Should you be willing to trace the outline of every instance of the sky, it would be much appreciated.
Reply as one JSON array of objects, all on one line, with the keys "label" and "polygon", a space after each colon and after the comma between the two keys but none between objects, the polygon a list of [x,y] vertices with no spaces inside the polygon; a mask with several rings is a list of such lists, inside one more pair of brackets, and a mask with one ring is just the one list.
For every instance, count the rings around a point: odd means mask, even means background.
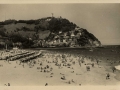
[{"label": "sky", "polygon": [[120,45],[120,4],[110,3],[77,3],[79,4],[72,3],[66,4],[62,3],[60,4],[0,4],[0,21],[3,21],[9,19],[23,20],[38,19],[40,18],[52,16],[52,12],[54,17],[60,17],[65,18],[74,23],[80,27],[89,30],[87,31],[93,34],[100,40],[103,45]]}]

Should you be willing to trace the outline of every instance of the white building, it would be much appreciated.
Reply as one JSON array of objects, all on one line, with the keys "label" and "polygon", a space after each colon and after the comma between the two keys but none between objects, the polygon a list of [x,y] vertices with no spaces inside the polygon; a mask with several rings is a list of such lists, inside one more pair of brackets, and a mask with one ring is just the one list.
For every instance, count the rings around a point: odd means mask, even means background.
[{"label": "white building", "polygon": [[59,31],[59,34],[63,33],[61,32],[63,31]]},{"label": "white building", "polygon": [[73,32],[71,33],[71,37],[74,37],[75,36]]},{"label": "white building", "polygon": [[53,43],[56,43],[58,41],[54,40]]},{"label": "white building", "polygon": [[63,39],[63,42],[66,43],[66,39]]},{"label": "white building", "polygon": [[93,41],[93,44],[96,46],[100,46],[99,42],[97,41]]},{"label": "white building", "polygon": [[79,30],[81,28],[79,27],[75,27],[75,30]]}]

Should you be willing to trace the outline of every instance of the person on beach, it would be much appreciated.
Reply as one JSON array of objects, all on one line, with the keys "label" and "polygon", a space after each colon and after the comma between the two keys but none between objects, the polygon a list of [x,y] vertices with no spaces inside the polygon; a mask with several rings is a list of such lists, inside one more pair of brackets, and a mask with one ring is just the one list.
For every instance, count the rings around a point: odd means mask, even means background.
[{"label": "person on beach", "polygon": [[48,86],[48,83],[46,83],[45,86]]},{"label": "person on beach", "polygon": [[1,67],[3,67],[2,63],[0,66]]},{"label": "person on beach", "polygon": [[82,58],[81,62],[84,63],[84,59]]},{"label": "person on beach", "polygon": [[8,86],[10,86],[10,83],[8,83]]},{"label": "person on beach", "polygon": [[81,68],[81,64],[80,59],[78,61]]},{"label": "person on beach", "polygon": [[116,71],[116,68],[114,67],[112,67],[113,73]]},{"label": "person on beach", "polygon": [[22,66],[23,66],[24,69],[24,62]]},{"label": "person on beach", "polygon": [[110,79],[110,74],[108,72],[106,75],[106,79]]},{"label": "person on beach", "polygon": [[96,59],[97,64],[100,62],[98,61],[100,60]]},{"label": "person on beach", "polygon": [[87,71],[90,71],[90,66],[86,66]]},{"label": "person on beach", "polygon": [[90,64],[93,66],[91,67],[94,67],[94,63]]}]

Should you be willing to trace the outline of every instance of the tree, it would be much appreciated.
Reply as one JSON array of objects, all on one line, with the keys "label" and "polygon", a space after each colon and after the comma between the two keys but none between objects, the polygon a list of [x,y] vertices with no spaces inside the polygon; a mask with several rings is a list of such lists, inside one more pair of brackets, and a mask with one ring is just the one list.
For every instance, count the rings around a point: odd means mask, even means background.
[{"label": "tree", "polygon": [[5,31],[6,33],[6,29],[4,28],[0,28],[0,35],[2,36],[6,36]]},{"label": "tree", "polygon": [[8,49],[12,47],[13,47],[13,42],[9,40],[5,40],[5,44],[7,48]]}]

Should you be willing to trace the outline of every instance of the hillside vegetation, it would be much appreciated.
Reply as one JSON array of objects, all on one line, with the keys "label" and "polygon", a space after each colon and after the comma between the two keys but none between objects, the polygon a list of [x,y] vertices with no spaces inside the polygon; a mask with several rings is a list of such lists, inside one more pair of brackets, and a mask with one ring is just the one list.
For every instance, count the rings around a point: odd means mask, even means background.
[{"label": "hillside vegetation", "polygon": [[9,46],[9,43],[12,43],[11,47],[12,45],[18,45],[26,48],[27,47],[54,47],[71,47],[94,46],[100,46],[101,44],[99,40],[92,34],[87,31],[87,30],[82,28],[78,26],[74,23],[64,18],[60,17],[61,18],[49,17],[45,17],[47,18],[43,18],[35,20],[7,20],[3,22],[0,22],[0,37],[7,37],[7,41],[9,42],[5,42],[6,41],[2,40],[0,42],[4,42],[5,43],[1,43],[4,45],[7,43]]}]

